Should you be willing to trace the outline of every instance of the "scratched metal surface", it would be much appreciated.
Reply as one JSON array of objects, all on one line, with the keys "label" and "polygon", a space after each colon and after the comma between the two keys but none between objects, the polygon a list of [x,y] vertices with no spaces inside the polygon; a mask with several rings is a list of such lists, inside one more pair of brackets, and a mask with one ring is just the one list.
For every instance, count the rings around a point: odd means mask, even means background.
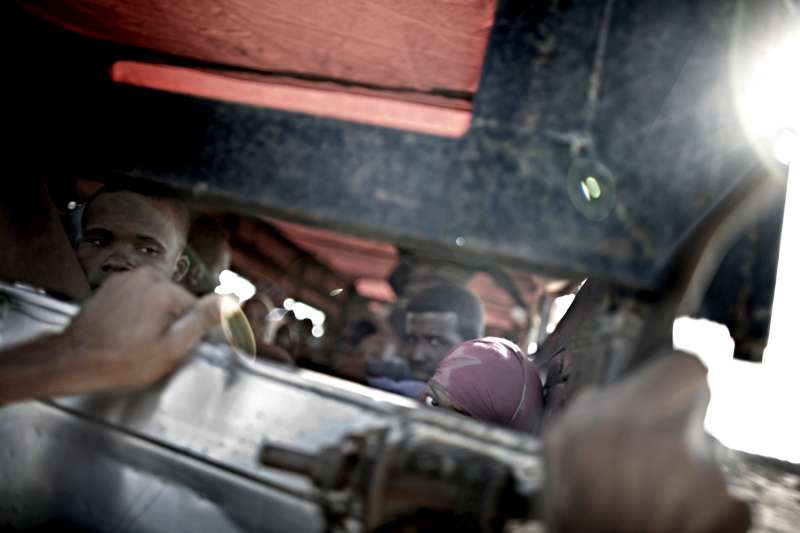
[{"label": "scratched metal surface", "polygon": [[0,497],[0,525],[6,528],[43,531],[66,528],[81,531],[198,531],[214,532],[266,530],[271,531],[322,531],[325,523],[319,508],[310,501],[264,485],[224,468],[114,429],[92,423],[47,403],[29,402],[0,408],[0,426],[3,430]]}]

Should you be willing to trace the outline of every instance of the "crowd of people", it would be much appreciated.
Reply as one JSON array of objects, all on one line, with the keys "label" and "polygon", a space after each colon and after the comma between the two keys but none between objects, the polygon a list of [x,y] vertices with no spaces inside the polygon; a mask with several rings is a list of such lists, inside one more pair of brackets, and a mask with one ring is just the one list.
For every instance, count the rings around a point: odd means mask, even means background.
[{"label": "crowd of people", "polygon": [[[510,340],[484,336],[484,313],[480,300],[465,287],[439,281],[413,295],[399,313],[392,333],[378,337],[368,335],[354,347],[353,353],[340,359],[334,370],[344,377],[365,383],[373,387],[416,399],[429,406],[448,409],[476,419],[532,432],[538,430],[543,399],[539,372],[531,358]],[[375,355],[384,352],[387,344],[393,344],[394,357],[388,358]],[[366,350],[364,344],[370,349],[376,339],[379,349]]]},{"label": "crowd of people", "polygon": [[[31,222],[30,215],[49,216],[53,213],[43,188],[35,194],[40,206],[21,215],[11,201],[1,204],[0,235],[8,252],[0,263],[0,275],[84,298],[81,310],[64,332],[0,350],[0,404],[38,397],[144,386],[158,381],[174,369],[201,338],[220,341],[224,337],[214,330],[236,306],[224,305],[213,290],[220,272],[230,265],[231,253],[224,230],[210,217],[194,216],[177,196],[160,186],[103,186],[83,206],[78,236],[70,236],[50,223]],[[703,366],[684,355],[676,354],[606,390],[592,392],[591,401],[580,400],[543,435],[549,475],[565,482],[550,493],[548,508],[561,531],[603,530],[608,531],[745,531],[748,523],[746,506],[728,496],[719,472],[701,465],[683,443],[685,428],[706,384]],[[331,372],[380,389],[411,397],[426,405],[524,432],[541,432],[547,400],[539,370],[531,357],[509,340],[484,336],[484,317],[480,301],[463,286],[441,282],[414,293],[393,315],[392,328],[362,333],[353,351],[332,360]],[[264,289],[243,305],[257,356],[286,364],[303,364],[293,345],[290,327],[282,327],[275,295]],[[22,271],[18,265],[37,261],[21,238],[28,230],[61,251],[74,242],[74,261],[64,252],[59,267],[68,283],[52,284],[54,268]],[[646,513],[638,494],[641,481],[668,473],[672,484],[657,516]],[[635,465],[622,477],[604,480],[590,474],[599,458],[611,465]],[[613,499],[582,516],[568,513],[568,506],[583,501],[589,508],[613,491]],[[702,487],[704,502],[715,507],[713,516],[686,495],[696,494]],[[671,464],[647,461],[651,449],[660,449]],[[671,528],[677,515],[688,520],[696,516],[691,528]],[[671,405],[672,411],[662,416],[662,405]],[[636,415],[625,418],[619,413],[626,410]],[[688,386],[701,394],[686,394]],[[69,271],[77,264],[81,273]]]},{"label": "crowd of people", "polygon": [[[206,215],[193,216],[185,204],[171,191],[157,185],[102,186],[82,207],[77,234],[64,236],[73,244],[77,261],[92,295],[71,327],[60,337],[84,351],[93,344],[78,336],[117,343],[116,351],[126,350],[124,337],[134,337],[158,311],[156,298],[141,319],[119,322],[114,336],[102,330],[103,323],[124,310],[131,299],[117,293],[123,290],[150,295],[153,285],[161,287],[160,300],[182,302],[181,315],[197,307],[203,310],[203,335],[210,342],[229,342],[220,328],[205,328],[208,324],[221,321],[220,314],[207,311],[219,305],[219,298],[213,294],[221,272],[231,266],[231,250],[227,233],[215,219]],[[331,373],[479,419],[532,430],[536,429],[542,400],[537,368],[515,345],[502,339],[484,338],[484,315],[479,299],[462,286],[440,282],[417,292],[399,312],[398,326],[385,330],[383,335],[364,335],[351,351],[331,364]],[[260,358],[291,365],[304,362],[297,348],[311,333],[302,331],[304,324],[285,320],[277,302],[282,296],[276,287],[264,281],[253,296],[241,306],[252,336],[255,354]],[[104,387],[96,375],[92,380],[56,379],[70,382],[66,388],[21,387],[27,397],[68,392],[85,392]],[[14,358],[6,353],[1,363],[9,369],[2,374],[8,379],[26,366],[27,373],[36,369],[26,363],[25,351],[32,351],[40,343],[56,342],[55,337],[14,348]],[[164,359],[158,378],[175,365],[158,355],[158,350],[151,350],[151,358]],[[2,388],[4,401],[19,399],[10,385]],[[52,372],[47,364],[49,356],[37,356],[43,373]],[[194,335],[171,342],[182,347],[197,340]],[[392,343],[392,358],[376,356],[374,349],[383,351]],[[166,334],[184,329],[173,324],[166,324]],[[130,288],[145,279],[151,282],[148,287]],[[178,311],[167,309],[163,312],[178,319]],[[97,333],[86,335],[85,328],[98,329]],[[103,309],[103,316],[94,316],[95,309]],[[119,384],[110,377],[109,388]],[[183,321],[193,320],[193,311]],[[103,371],[113,376],[113,367]],[[84,390],[83,382],[93,383]]]}]

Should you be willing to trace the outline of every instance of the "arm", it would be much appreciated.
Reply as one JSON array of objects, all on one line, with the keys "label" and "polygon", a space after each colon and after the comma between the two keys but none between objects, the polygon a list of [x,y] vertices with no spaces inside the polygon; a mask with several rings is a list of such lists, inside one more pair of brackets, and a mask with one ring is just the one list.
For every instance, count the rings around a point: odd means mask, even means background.
[{"label": "arm", "polygon": [[151,268],[143,267],[134,271],[117,274],[108,280],[86,303],[71,324],[64,332],[0,351],[0,403],[45,396],[83,393],[112,388],[140,387],[153,383],[173,370],[207,330],[220,321],[219,296],[210,295],[199,300]]},{"label": "arm", "polygon": [[[72,344],[65,335],[54,335],[35,340],[0,352],[0,404],[34,397],[76,393],[82,392],[85,386],[74,367],[68,362],[75,359],[69,352]],[[84,380],[88,380],[89,376],[83,376]]]}]

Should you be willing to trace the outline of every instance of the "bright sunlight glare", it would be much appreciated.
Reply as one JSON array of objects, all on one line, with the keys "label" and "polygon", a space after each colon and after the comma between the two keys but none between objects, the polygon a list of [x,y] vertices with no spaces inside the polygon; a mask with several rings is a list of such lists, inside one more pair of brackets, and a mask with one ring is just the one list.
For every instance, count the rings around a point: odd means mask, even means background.
[{"label": "bright sunlight glare", "polygon": [[795,422],[794,408],[800,403],[800,395],[793,384],[794,376],[767,362],[763,364],[746,362],[733,359],[734,342],[725,326],[711,321],[680,316],[673,325],[673,342],[676,349],[696,354],[708,368],[708,380],[711,396],[705,422],[707,431],[729,448],[797,463],[800,462],[800,433]]},{"label": "bright sunlight glare", "polygon": [[800,152],[790,153],[789,172],[770,329],[763,364],[754,364],[732,359],[734,344],[725,326],[711,322],[683,317],[676,320],[673,329],[674,348],[697,354],[707,366],[711,399],[705,422],[707,430],[728,447],[800,464],[800,427],[797,423],[796,406],[800,405],[800,389],[795,385],[800,372],[800,364],[796,352],[796,298],[800,291],[800,257],[797,244],[800,240]]},{"label": "bright sunlight glare", "polygon": [[800,427],[797,423],[796,406],[800,405],[800,389],[796,385],[800,372],[800,360],[796,352],[796,301],[800,291],[800,255],[797,250],[800,238],[800,111],[800,32],[796,31],[780,36],[759,54],[753,55],[751,66],[735,74],[742,76],[737,104],[743,127],[755,146],[766,147],[770,155],[789,167],[787,188],[779,250],[779,257],[769,335],[762,365],[732,359],[734,344],[726,328],[719,324],[682,317],[676,320],[673,329],[673,341],[676,348],[697,354],[709,368],[710,403],[706,419],[706,428],[723,443],[732,448],[800,463]]},{"label": "bright sunlight glare", "polygon": [[750,136],[757,141],[767,141],[774,143],[780,134],[787,129],[796,132],[800,131],[800,73],[797,60],[800,55],[800,33],[795,32],[783,38],[760,57],[756,59],[746,78],[739,101],[739,108],[743,124]]}]

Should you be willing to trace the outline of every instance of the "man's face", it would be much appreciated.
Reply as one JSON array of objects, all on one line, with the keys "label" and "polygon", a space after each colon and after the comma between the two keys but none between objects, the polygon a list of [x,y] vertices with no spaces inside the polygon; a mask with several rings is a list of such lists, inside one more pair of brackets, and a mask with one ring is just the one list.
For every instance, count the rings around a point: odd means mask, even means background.
[{"label": "man's face", "polygon": [[168,207],[155,200],[130,192],[124,191],[102,194],[94,199],[84,216],[83,232],[77,251],[79,261],[92,289],[99,287],[107,277],[116,272],[131,270],[143,265],[149,265],[178,281],[185,272],[188,263],[186,257],[182,255],[184,239]]},{"label": "man's face", "polygon": [[423,312],[421,313],[407,313],[406,318],[405,335],[403,341],[402,352],[410,368],[412,378],[417,380],[426,381],[432,377],[441,361],[452,347],[464,340],[458,332],[458,316],[453,312]]}]

